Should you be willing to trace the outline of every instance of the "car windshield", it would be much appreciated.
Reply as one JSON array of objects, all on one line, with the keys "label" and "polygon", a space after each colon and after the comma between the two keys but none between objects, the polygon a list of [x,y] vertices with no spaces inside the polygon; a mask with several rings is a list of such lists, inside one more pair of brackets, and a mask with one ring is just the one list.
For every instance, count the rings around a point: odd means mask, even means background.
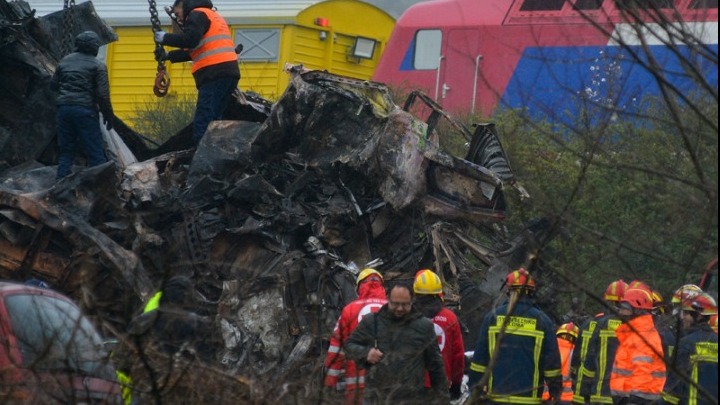
[{"label": "car windshield", "polygon": [[76,306],[64,300],[49,296],[20,294],[6,297],[6,305],[14,334],[17,338],[22,357],[23,368],[39,371],[52,371],[59,370],[76,371],[86,375],[106,378],[110,377],[105,354],[102,349],[102,339],[88,320],[84,317]]}]

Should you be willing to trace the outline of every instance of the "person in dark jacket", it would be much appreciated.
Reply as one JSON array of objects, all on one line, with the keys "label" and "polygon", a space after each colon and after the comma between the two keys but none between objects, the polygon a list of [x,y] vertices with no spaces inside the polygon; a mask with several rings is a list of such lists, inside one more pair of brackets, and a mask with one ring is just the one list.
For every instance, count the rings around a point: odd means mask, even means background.
[{"label": "person in dark jacket", "polygon": [[98,108],[102,113],[107,129],[111,129],[114,116],[110,100],[109,81],[106,65],[96,58],[101,42],[99,36],[91,31],[85,31],[76,36],[75,41],[76,51],[64,57],[59,63],[51,80],[51,88],[58,93],[56,101],[57,109],[56,122],[58,138],[59,152],[57,179],[61,179],[70,174],[77,148],[79,143],[87,159],[88,166],[95,166],[107,162],[104,150],[104,143],[99,123]]},{"label": "person in dark jacket", "polygon": [[[378,312],[366,315],[350,336],[345,345],[346,354],[355,360],[357,365],[366,369],[365,377],[364,404],[441,404],[449,402],[448,385],[444,367],[432,321],[426,318],[412,306],[412,291],[408,285],[398,284],[390,290],[388,303],[382,306]],[[429,373],[431,384],[429,391],[425,387],[425,373]]]},{"label": "person in dark jacket", "polygon": [[198,91],[198,96],[193,126],[193,140],[197,146],[211,121],[221,119],[233,92],[237,87],[240,77],[237,57],[230,30],[225,20],[215,11],[211,0],[176,0],[174,6],[178,21],[182,23],[183,33],[167,33],[163,31],[155,32],[154,39],[156,44],[182,48],[165,53],[161,46],[156,49],[156,59],[160,61],[167,60],[175,63],[193,60],[192,71]]},{"label": "person in dark jacket", "polygon": [[708,322],[713,316],[717,316],[717,305],[710,295],[702,293],[682,302],[682,313],[685,336],[680,340],[677,351],[677,365],[676,370],[690,380],[690,382],[671,372],[664,388],[667,393],[666,402],[673,404],[690,405],[706,405],[718,403],[718,336]]},{"label": "person in dark jacket", "polygon": [[541,404],[544,385],[548,387],[550,401],[559,402],[562,391],[561,358],[553,324],[549,317],[534,305],[532,297],[535,291],[535,280],[525,269],[521,268],[507,275],[505,284],[510,300],[487,314],[483,320],[470,368],[468,385],[473,390],[473,397],[486,396],[487,403],[498,404]]}]

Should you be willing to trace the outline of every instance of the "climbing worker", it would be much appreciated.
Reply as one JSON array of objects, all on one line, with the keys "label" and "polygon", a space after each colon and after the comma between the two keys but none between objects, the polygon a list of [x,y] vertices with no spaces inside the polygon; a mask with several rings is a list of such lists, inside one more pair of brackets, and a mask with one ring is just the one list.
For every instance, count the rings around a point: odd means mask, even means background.
[{"label": "climbing worker", "polygon": [[221,119],[240,78],[237,55],[230,30],[226,22],[218,12],[213,9],[212,0],[176,0],[173,6],[176,15],[183,28],[182,33],[167,33],[163,31],[155,31],[154,37],[156,44],[182,48],[165,53],[161,46],[157,46],[155,58],[159,61],[169,60],[173,63],[192,61],[192,72],[198,92],[193,128],[193,141],[197,146],[211,121]]},{"label": "climbing worker", "polygon": [[509,301],[487,314],[482,323],[469,372],[469,386],[473,391],[472,400],[482,397],[493,404],[541,404],[544,384],[548,385],[550,401],[559,401],[562,390],[561,360],[552,322],[534,303],[533,299],[536,288],[535,280],[523,267],[508,274],[505,281],[505,285]]},{"label": "climbing worker", "polygon": [[[572,322],[561,325],[556,331],[558,347],[560,352],[561,360],[562,383],[563,389],[560,397],[559,404],[564,405],[571,405],[573,398],[573,383],[570,370],[570,364],[572,355],[579,332],[579,328]],[[548,401],[550,397],[547,387],[543,393],[543,400]]]},{"label": "climbing worker", "polygon": [[[415,306],[424,316],[432,320],[438,339],[438,343],[445,367],[445,371],[450,385],[449,390],[451,400],[460,399],[462,382],[465,368],[464,347],[460,323],[456,315],[443,305],[443,295],[442,282],[438,275],[429,269],[423,269],[416,273],[413,285],[415,296]],[[429,375],[426,379],[426,387],[430,387]]]},{"label": "climbing worker", "polygon": [[652,290],[645,288],[629,288],[625,293],[620,303],[618,311],[622,323],[615,332],[618,340],[618,346],[612,366],[610,381],[610,387],[613,403],[621,405],[648,405],[657,403],[661,398],[666,379],[666,367],[663,355],[663,349],[660,336],[654,324],[651,312],[653,308]]},{"label": "climbing worker", "polygon": [[711,319],[716,318],[718,313],[716,303],[712,297],[704,292],[684,301],[681,306],[683,317],[684,337],[680,340],[677,351],[676,368],[679,374],[671,373],[665,386],[666,394],[665,401],[670,404],[695,405],[718,404],[718,336],[710,324]]},{"label": "climbing worker", "polygon": [[591,403],[610,404],[612,400],[609,384],[610,374],[618,345],[617,338],[615,332],[622,322],[617,315],[618,306],[624,295],[628,284],[622,280],[617,280],[610,283],[603,294],[603,298],[608,308],[607,314],[599,319],[588,344],[587,354],[583,366],[582,384],[579,392],[580,396],[586,399]]},{"label": "climbing worker", "polygon": [[340,391],[342,386],[341,378],[344,374],[344,391],[346,404],[361,404],[364,386],[364,370],[357,367],[354,361],[345,358],[343,347],[347,339],[365,315],[376,312],[387,302],[385,290],[383,284],[384,280],[382,274],[374,269],[366,268],[357,275],[356,286],[358,298],[344,307],[333,331],[324,365],[326,371],[324,381],[324,385]]},{"label": "climbing worker", "polygon": [[104,149],[104,142],[101,131],[98,110],[102,113],[104,124],[109,131],[112,127],[114,116],[110,95],[108,74],[106,65],[96,57],[101,44],[100,37],[93,31],[85,31],[75,36],[75,45],[76,51],[64,57],[58,64],[51,81],[51,88],[57,92],[56,103],[57,107],[56,122],[59,150],[58,168],[56,177],[58,181],[72,172],[72,166],[78,147],[81,147],[90,167],[108,162]]}]

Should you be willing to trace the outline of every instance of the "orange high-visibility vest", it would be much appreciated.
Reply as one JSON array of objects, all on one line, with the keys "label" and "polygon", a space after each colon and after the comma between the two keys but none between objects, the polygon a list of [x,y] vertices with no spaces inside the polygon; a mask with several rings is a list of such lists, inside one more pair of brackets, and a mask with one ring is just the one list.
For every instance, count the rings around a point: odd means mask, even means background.
[{"label": "orange high-visibility vest", "polygon": [[620,397],[635,396],[652,401],[660,400],[666,378],[666,368],[663,356],[663,349],[660,337],[654,326],[652,315],[641,315],[621,325],[616,331],[619,343],[613,366],[610,382],[610,386],[613,397]]},{"label": "orange high-visibility vest", "polygon": [[198,8],[191,10],[204,13],[210,19],[210,27],[196,47],[189,51],[193,62],[192,73],[202,68],[212,65],[233,61],[237,61],[237,56],[235,52],[233,41],[230,30],[225,21],[217,12],[207,8]]},{"label": "orange high-visibility vest", "polygon": [[[560,401],[564,403],[568,403],[572,402],[574,395],[572,378],[571,380],[570,365],[573,351],[575,344],[565,339],[558,338],[557,340],[561,358],[562,386],[563,387]],[[544,400],[549,400],[550,398],[549,392],[546,385],[542,398]]]}]

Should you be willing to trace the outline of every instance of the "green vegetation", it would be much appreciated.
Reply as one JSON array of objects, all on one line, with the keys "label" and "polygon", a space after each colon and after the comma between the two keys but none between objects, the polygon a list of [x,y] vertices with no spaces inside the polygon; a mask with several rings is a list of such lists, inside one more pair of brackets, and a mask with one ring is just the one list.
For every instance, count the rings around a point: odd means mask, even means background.
[{"label": "green vegetation", "polygon": [[160,144],[179,132],[192,122],[194,117],[196,100],[194,96],[186,95],[179,95],[171,93],[162,98],[158,98],[147,101],[139,106],[136,111],[133,127],[139,133]]},{"label": "green vegetation", "polygon": [[[718,236],[717,196],[718,162],[717,103],[694,111],[682,111],[682,121],[679,126],[667,119],[669,112],[650,102],[649,115],[642,126],[639,121],[613,122],[607,126],[568,133],[567,129],[559,131],[546,124],[525,120],[521,112],[507,111],[493,118],[517,179],[531,194],[530,200],[522,201],[510,189],[506,194],[509,198],[508,226],[512,228],[537,217],[556,218],[565,231],[540,253],[553,271],[559,291],[567,295],[558,299],[565,304],[581,290],[593,295],[600,295],[608,283],[617,278],[645,280],[667,298],[675,288],[686,282],[697,282],[701,271],[710,260],[717,256]],[[449,145],[455,150],[459,142],[449,141]],[[476,117],[465,117],[467,123]]]}]

